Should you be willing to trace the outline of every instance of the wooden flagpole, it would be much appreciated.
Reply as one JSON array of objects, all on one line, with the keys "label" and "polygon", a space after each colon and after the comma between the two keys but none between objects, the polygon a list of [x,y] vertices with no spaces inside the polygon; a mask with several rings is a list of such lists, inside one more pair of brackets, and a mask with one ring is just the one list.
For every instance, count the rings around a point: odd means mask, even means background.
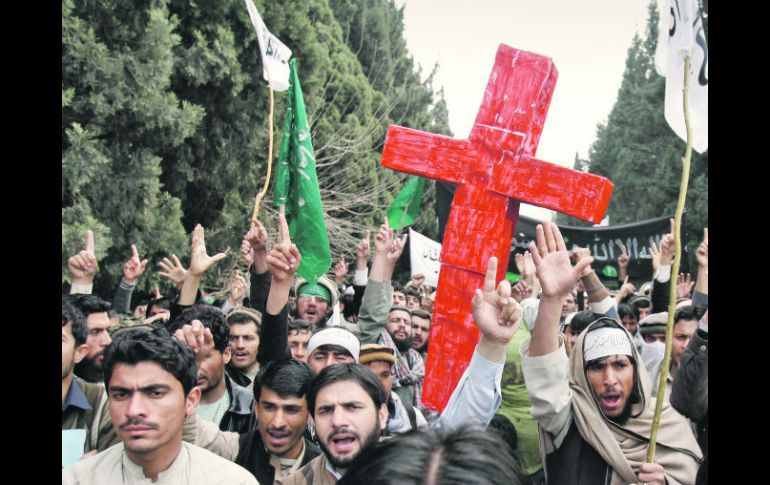
[{"label": "wooden flagpole", "polygon": [[687,140],[685,156],[683,160],[682,177],[676,209],[674,234],[675,256],[672,264],[670,280],[670,289],[665,349],[664,358],[660,366],[660,373],[654,418],[650,434],[650,440],[647,452],[647,462],[652,463],[654,458],[657,432],[659,427],[671,354],[672,345],[673,323],[676,306],[676,294],[677,278],[682,257],[681,244],[681,219],[684,208],[689,178],[692,149],[692,132],[689,115],[689,105],[688,101],[690,64],[691,60],[689,54],[685,56],[684,71],[683,103]]}]

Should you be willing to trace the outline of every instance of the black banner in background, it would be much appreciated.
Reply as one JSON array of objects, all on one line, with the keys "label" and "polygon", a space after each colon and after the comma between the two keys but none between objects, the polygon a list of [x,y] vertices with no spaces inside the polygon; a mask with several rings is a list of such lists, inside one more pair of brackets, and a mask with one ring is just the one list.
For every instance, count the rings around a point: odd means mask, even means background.
[{"label": "black banner in background", "polygon": [[[630,281],[638,288],[643,283],[654,278],[649,247],[653,241],[659,248],[662,237],[670,231],[670,219],[673,214],[660,217],[623,225],[596,227],[582,227],[558,225],[569,251],[575,246],[590,248],[594,260],[592,266],[608,288],[618,288],[617,271],[617,260],[621,253],[623,244],[627,248],[629,259],[627,273]],[[513,255],[528,250],[529,243],[535,239],[535,227],[541,222],[521,214],[515,228],[508,271],[518,273]],[[442,241],[454,193],[454,185],[436,181],[436,211],[439,221],[439,240]],[[682,230],[683,261],[679,272],[689,273],[686,236]],[[682,224],[684,228],[684,215]]]}]

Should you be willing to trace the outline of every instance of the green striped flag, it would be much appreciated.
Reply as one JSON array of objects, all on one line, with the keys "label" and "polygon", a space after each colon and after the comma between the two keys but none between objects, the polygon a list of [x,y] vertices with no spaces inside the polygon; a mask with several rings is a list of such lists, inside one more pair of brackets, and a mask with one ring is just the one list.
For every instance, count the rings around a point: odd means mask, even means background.
[{"label": "green striped flag", "polygon": [[302,260],[297,272],[301,277],[314,282],[331,267],[331,257],[319,187],[315,169],[315,158],[302,92],[296,68],[296,59],[290,61],[290,82],[287,99],[287,113],[276,170],[274,185],[274,201],[277,206],[285,205],[285,212],[292,240],[298,248],[302,256]]},{"label": "green striped flag", "polygon": [[388,222],[392,229],[396,230],[414,224],[419,215],[420,204],[423,194],[425,179],[418,176],[410,176],[403,188],[398,194],[389,207],[387,211]]}]

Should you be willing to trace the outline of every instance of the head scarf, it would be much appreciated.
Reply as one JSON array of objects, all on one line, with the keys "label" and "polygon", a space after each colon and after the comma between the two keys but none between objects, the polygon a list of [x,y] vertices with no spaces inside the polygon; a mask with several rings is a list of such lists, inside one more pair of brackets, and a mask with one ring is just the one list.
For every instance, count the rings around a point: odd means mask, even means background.
[{"label": "head scarf", "polygon": [[[653,386],[636,347],[631,345],[635,367],[636,377],[635,392],[641,398],[632,404],[631,417],[622,425],[611,422],[602,412],[585,372],[584,347],[585,336],[600,322],[608,322],[622,330],[632,343],[630,334],[615,320],[603,318],[592,323],[578,337],[570,357],[570,375],[569,382],[572,393],[571,406],[575,423],[581,435],[602,457],[614,470],[613,483],[637,483],[639,467],[646,461],[646,455],[655,407],[655,399],[652,394]],[[654,460],[663,467],[669,484],[694,482],[702,454],[691,429],[685,418],[675,411],[668,402],[663,404]]]}]

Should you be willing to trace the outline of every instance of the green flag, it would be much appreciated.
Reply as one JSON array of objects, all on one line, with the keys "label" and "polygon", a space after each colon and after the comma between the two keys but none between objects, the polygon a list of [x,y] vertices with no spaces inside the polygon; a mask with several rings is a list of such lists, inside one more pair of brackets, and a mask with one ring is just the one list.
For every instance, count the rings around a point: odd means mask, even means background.
[{"label": "green flag", "polygon": [[418,176],[410,176],[403,188],[398,194],[389,207],[387,213],[389,224],[392,229],[396,230],[413,224],[416,220],[419,214],[419,210],[424,188],[425,179]]},{"label": "green flag", "polygon": [[311,141],[302,92],[296,69],[296,59],[290,60],[290,83],[288,91],[286,120],[276,170],[274,188],[274,201],[277,206],[285,205],[285,212],[291,237],[302,255],[302,260],[297,272],[301,277],[314,282],[331,267],[331,256],[315,166],[315,156]]}]

